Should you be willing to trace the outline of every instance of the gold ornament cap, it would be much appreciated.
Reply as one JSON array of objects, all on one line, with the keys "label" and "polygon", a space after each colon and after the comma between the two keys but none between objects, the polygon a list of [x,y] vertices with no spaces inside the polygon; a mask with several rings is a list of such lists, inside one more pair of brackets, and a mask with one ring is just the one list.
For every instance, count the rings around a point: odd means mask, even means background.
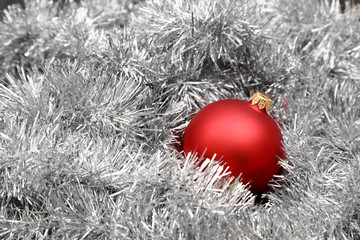
[{"label": "gold ornament cap", "polygon": [[[273,92],[273,88],[269,85],[267,85],[262,88],[261,93],[259,92],[255,92],[257,93],[253,94],[249,100],[250,103],[250,100],[252,105],[256,105],[257,104],[260,110],[265,108],[265,109],[267,113],[270,109],[272,104],[272,100],[270,98]],[[269,95],[268,96],[264,95],[263,91],[265,87],[270,87],[271,89],[271,91]]]}]

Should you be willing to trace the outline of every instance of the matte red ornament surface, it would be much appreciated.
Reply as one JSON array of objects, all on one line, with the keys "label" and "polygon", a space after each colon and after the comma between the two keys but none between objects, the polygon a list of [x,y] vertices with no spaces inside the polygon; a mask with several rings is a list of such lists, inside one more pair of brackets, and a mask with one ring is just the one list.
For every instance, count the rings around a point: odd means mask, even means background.
[{"label": "matte red ornament surface", "polygon": [[280,168],[278,156],[283,159],[285,155],[282,146],[282,135],[275,121],[267,113],[264,109],[260,110],[258,105],[251,105],[251,102],[235,99],[228,99],[215,102],[208,105],[199,111],[193,118],[185,130],[183,141],[183,149],[186,154],[196,151],[200,157],[206,148],[204,157],[211,159],[216,152],[217,156],[216,159],[221,159],[225,166],[229,166],[233,176],[238,177],[241,172],[244,184],[250,182],[250,190],[254,193],[260,193],[267,190],[267,186],[273,175],[278,173]]}]

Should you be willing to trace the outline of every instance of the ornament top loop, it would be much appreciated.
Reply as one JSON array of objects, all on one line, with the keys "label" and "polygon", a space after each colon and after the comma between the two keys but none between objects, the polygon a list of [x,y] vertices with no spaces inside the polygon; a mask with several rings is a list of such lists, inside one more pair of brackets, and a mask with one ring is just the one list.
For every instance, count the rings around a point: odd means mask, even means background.
[{"label": "ornament top loop", "polygon": [[268,85],[267,85],[263,86],[263,88],[261,90],[261,94],[266,95],[264,93],[264,89],[267,87],[271,88],[271,91],[267,97],[271,97],[273,93],[274,90],[272,86]]}]

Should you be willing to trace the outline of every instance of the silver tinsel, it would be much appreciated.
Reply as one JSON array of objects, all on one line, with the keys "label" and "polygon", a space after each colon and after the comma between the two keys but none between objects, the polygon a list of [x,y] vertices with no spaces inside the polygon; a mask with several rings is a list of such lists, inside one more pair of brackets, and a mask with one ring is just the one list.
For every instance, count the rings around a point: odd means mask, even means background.
[{"label": "silver tinsel", "polygon": [[[99,1],[67,1],[27,0],[25,9],[12,6],[3,13],[0,30],[0,239],[360,239],[360,57],[360,12],[356,6],[341,13],[338,1],[282,0],[199,0]],[[219,162],[196,155],[186,155],[175,149],[191,117],[203,106],[219,99],[236,98],[247,100],[252,93],[268,83],[274,88],[273,106],[269,113],[281,126],[287,158],[280,161],[285,173],[272,182],[274,191],[255,197],[240,180],[226,177],[228,173]]]}]

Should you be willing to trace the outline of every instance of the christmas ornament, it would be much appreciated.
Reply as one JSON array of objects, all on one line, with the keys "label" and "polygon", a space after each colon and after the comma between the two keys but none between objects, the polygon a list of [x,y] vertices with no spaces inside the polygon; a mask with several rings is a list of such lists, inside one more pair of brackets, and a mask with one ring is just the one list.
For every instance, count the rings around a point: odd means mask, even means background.
[{"label": "christmas ornament", "polygon": [[247,101],[236,99],[228,99],[217,101],[206,106],[202,109],[194,116],[185,130],[182,146],[185,153],[197,152],[200,157],[204,153],[204,159],[211,158],[216,154],[216,159],[221,161],[225,166],[228,166],[233,176],[238,177],[241,172],[242,183],[249,183],[251,192],[257,194],[268,190],[268,182],[280,171],[279,158],[285,158],[285,154],[282,148],[282,135],[276,123],[267,112],[271,108],[272,100],[268,97],[272,96],[273,88],[269,96],[264,95],[263,90],[266,86],[260,92],[256,93]]}]

